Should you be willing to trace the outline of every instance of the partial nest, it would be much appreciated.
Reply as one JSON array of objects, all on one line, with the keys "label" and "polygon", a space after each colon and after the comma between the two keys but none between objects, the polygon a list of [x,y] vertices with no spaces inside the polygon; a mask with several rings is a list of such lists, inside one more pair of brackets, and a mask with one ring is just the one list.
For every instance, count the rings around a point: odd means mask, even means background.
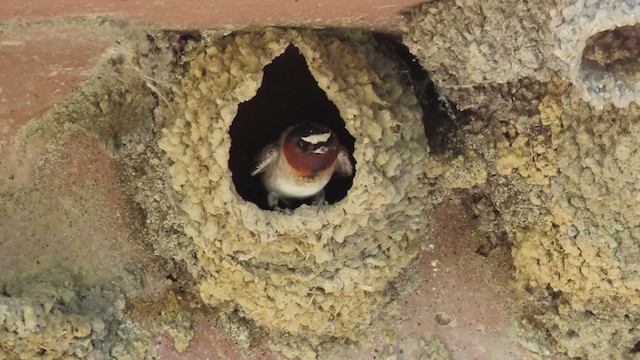
[{"label": "partial nest", "polygon": [[627,107],[631,102],[640,103],[640,62],[637,57],[640,34],[638,19],[640,15],[640,5],[636,2],[628,2],[612,3],[604,0],[590,5],[579,2],[568,4],[552,24],[552,28],[557,38],[554,53],[566,67],[559,69],[576,87],[587,101],[599,107],[609,103],[619,107]]}]

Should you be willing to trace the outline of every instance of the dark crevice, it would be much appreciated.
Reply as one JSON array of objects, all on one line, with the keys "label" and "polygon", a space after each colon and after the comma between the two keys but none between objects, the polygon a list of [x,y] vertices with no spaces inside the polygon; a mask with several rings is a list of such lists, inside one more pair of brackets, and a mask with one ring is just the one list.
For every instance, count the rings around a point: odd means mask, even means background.
[{"label": "dark crevice", "polygon": [[585,48],[583,52],[583,59],[587,61],[592,61],[606,68],[617,66],[624,66],[628,64],[636,64],[640,55],[640,24],[620,27],[601,32],[592,36],[586,41]]},{"label": "dark crevice", "polygon": [[[238,112],[230,128],[231,144],[229,164],[236,190],[243,199],[253,202],[262,209],[269,209],[267,202],[267,194],[259,176],[254,177],[250,176],[255,157],[264,146],[279,139],[281,133],[289,126],[300,123],[313,122],[328,126],[335,132],[341,144],[352,154],[354,149],[355,140],[347,130],[336,106],[327,97],[311,74],[304,58],[295,46],[290,45],[285,52],[264,68],[263,82],[255,97],[239,105]],[[345,178],[333,178],[325,188],[325,200],[331,204],[343,199],[352,185],[353,176]],[[293,203],[291,209],[300,206],[303,202]]]},{"label": "dark crevice", "polygon": [[441,96],[437,92],[434,84],[430,79],[428,71],[422,67],[418,60],[402,42],[400,38],[384,33],[375,33],[374,37],[381,48],[386,52],[392,54],[403,63],[406,69],[406,83],[411,85],[423,111],[423,128],[432,154],[442,154],[452,149],[456,137],[464,121],[468,121],[469,117],[458,111],[456,105],[451,101]]}]

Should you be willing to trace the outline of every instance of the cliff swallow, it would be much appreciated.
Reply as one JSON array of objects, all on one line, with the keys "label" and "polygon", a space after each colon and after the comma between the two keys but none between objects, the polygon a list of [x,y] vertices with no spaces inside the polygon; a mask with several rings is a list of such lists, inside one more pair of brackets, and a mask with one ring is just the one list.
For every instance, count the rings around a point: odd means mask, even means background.
[{"label": "cliff swallow", "polygon": [[323,125],[315,123],[304,123],[287,128],[282,134],[279,140],[266,146],[256,157],[256,165],[251,173],[252,177],[262,173],[262,181],[268,192],[268,203],[271,208],[277,207],[279,201],[289,205],[288,199],[305,199],[313,197],[315,204],[323,203],[324,199],[324,188],[335,173],[342,176],[350,176],[353,172],[353,167],[347,151],[338,141],[337,137],[332,130]]}]

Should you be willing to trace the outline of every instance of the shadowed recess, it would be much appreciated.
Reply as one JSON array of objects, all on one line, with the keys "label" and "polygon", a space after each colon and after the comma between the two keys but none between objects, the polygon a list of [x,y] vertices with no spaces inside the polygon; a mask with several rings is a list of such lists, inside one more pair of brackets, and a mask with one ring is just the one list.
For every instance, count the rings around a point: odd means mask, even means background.
[{"label": "shadowed recess", "polygon": [[640,29],[640,24],[619,27],[598,33],[592,36],[586,41],[580,66],[581,75],[591,84],[591,91],[595,93],[606,91],[624,98],[633,96],[640,80]]},{"label": "shadowed recess", "polygon": [[587,62],[596,62],[600,67],[609,68],[619,67],[623,68],[627,67],[637,69],[638,60],[640,57],[640,23],[632,26],[625,26],[616,28],[601,32],[590,37],[586,42],[585,48],[583,52],[583,60]]},{"label": "shadowed recess", "polygon": [[457,106],[451,101],[439,95],[436,90],[434,84],[430,79],[428,71],[421,66],[418,60],[402,42],[400,38],[384,33],[374,33],[374,37],[378,45],[389,57],[393,56],[403,65],[407,83],[411,85],[423,111],[423,128],[432,154],[440,154],[455,148],[459,148],[464,145],[459,143],[457,133],[461,125],[468,121],[466,114],[457,110]]},{"label": "shadowed recess", "polygon": [[[236,190],[243,199],[254,203],[263,209],[270,209],[267,205],[267,193],[262,184],[259,176],[250,176],[255,157],[264,146],[279,139],[282,132],[291,125],[306,122],[316,122],[330,127],[336,134],[341,144],[352,154],[354,149],[355,140],[347,130],[336,106],[327,97],[311,74],[303,57],[295,46],[289,45],[285,52],[264,68],[264,75],[262,84],[254,98],[239,105],[238,112],[230,128],[231,143],[229,165]],[[337,202],[345,197],[353,182],[353,176],[345,178],[333,178],[325,188],[325,200],[331,204]],[[294,208],[300,206],[301,202],[291,206]]]}]

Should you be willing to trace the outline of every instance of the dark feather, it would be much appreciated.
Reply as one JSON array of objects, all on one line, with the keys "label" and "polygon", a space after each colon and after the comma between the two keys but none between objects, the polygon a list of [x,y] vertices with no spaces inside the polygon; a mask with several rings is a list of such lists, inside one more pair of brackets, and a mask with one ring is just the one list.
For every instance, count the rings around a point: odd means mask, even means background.
[{"label": "dark feather", "polygon": [[335,170],[336,175],[347,177],[353,175],[353,165],[349,156],[348,151],[344,147],[340,146],[340,150],[337,157],[336,161]]},{"label": "dark feather", "polygon": [[267,167],[277,159],[279,150],[278,142],[274,142],[264,147],[261,151],[256,157],[255,161],[255,165],[251,173],[251,177],[261,173],[265,171]]}]

